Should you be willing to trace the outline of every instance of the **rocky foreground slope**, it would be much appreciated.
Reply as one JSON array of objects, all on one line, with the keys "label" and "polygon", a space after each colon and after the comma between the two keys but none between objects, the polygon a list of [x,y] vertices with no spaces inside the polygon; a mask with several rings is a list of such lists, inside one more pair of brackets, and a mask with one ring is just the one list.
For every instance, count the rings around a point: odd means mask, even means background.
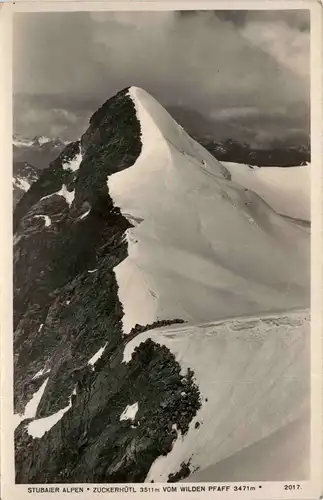
[{"label": "rocky foreground slope", "polygon": [[[262,321],[261,336],[255,324],[249,323],[240,333],[237,342],[229,327],[230,347],[223,351],[224,338],[200,353],[197,360],[189,362],[185,353],[191,344],[221,327],[212,326],[210,330],[197,325],[241,314],[262,315],[266,311],[308,307],[309,298],[308,233],[280,216],[256,194],[232,182],[229,171],[186,134],[157,102],[143,90],[131,87],[120,92],[108,101],[92,116],[89,127],[79,141],[69,144],[18,202],[14,215],[14,288],[15,412],[16,481],[20,483],[71,482],[140,482],[146,480],[178,480],[197,469],[206,467],[264,437],[284,424],[286,406],[276,394],[273,381],[265,387],[265,380],[275,380],[270,352],[281,352],[283,357],[277,383],[286,382],[289,392],[301,385],[305,388],[290,408],[290,419],[306,408],[306,350],[301,347],[308,337],[308,319],[306,311],[297,319]],[[276,404],[257,415],[249,404],[243,411],[250,430],[235,420],[236,431],[226,448],[225,432],[211,424],[212,411],[219,412],[216,401],[223,394],[223,412],[229,417],[227,401],[234,396],[235,386],[223,393],[223,382],[240,378],[240,389],[247,400],[258,381],[266,399],[272,394]],[[178,442],[192,443],[192,425],[204,443],[212,427],[213,443],[222,439],[224,452],[209,463],[194,458],[196,452],[190,443],[172,460]],[[172,345],[168,341],[170,325],[186,322],[184,329]],[[214,368],[205,372],[212,384],[212,394],[205,395],[205,381],[201,382],[198,372],[214,363]],[[186,347],[179,358],[176,346],[185,336]],[[203,421],[196,420],[206,405],[211,409]],[[261,421],[266,412],[274,412],[265,428]],[[263,340],[274,332],[273,341],[261,350]],[[156,476],[151,472],[157,459],[162,464]],[[249,375],[245,380],[233,366],[239,366]],[[157,327],[166,328],[166,335],[154,336]],[[134,348],[130,359],[124,359],[129,347]],[[243,344],[249,356],[239,356]],[[252,354],[259,348],[260,354],[255,362]],[[296,350],[282,348],[291,342]],[[246,433],[246,438],[241,440],[238,433]]]}]

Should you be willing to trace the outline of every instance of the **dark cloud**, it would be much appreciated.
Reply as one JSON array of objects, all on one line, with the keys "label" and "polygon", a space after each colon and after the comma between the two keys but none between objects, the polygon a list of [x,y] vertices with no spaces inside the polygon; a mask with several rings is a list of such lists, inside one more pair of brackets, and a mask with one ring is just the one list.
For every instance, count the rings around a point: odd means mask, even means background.
[{"label": "dark cloud", "polygon": [[294,30],[298,30],[304,32],[310,32],[310,10],[270,10],[268,11],[248,11],[246,18],[246,22],[255,22],[259,21],[268,22],[277,22],[284,23],[288,26]]},{"label": "dark cloud", "polygon": [[237,10],[235,11],[215,11],[214,14],[219,20],[228,21],[226,22],[231,22],[238,26],[243,26],[247,20],[248,16],[248,11],[242,11]]},{"label": "dark cloud", "polygon": [[151,93],[165,106],[195,112],[219,129],[219,124],[235,125],[236,134],[250,129],[254,137],[276,134],[287,136],[294,133],[308,135],[309,105],[309,22],[308,11],[227,11],[155,12],[42,13],[16,14],[14,26],[14,108],[15,130],[26,135],[56,132],[70,139],[80,133],[93,111],[105,100],[122,88],[131,85],[141,86]]},{"label": "dark cloud", "polygon": [[[240,9],[242,10],[227,10],[207,11],[220,20],[230,22],[240,27],[249,22],[273,22],[283,22],[292,28],[302,31],[309,31],[310,27],[310,10],[255,10],[253,11]],[[179,15],[183,17],[196,17],[201,11],[180,11]]]}]

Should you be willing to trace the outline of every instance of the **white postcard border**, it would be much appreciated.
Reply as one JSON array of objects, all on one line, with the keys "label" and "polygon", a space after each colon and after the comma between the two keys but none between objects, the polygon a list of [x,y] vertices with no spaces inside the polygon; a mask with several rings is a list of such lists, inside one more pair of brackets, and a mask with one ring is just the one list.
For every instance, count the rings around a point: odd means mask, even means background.
[{"label": "white postcard border", "polygon": [[[167,493],[169,498],[197,499],[202,496],[206,498],[224,498],[271,499],[296,498],[309,500],[318,499],[322,493],[322,344],[323,318],[323,182],[322,153],[322,40],[321,36],[322,8],[321,2],[288,0],[210,1],[156,1],[84,2],[80,0],[73,2],[64,0],[44,1],[17,0],[16,4],[10,3],[0,4],[0,88],[1,92],[0,121],[0,158],[2,169],[1,196],[2,208],[0,215],[2,237],[1,254],[1,413],[1,476],[2,488],[1,499],[6,500],[27,500],[47,496],[46,493],[31,493],[27,489],[57,487],[61,492],[48,494],[58,499],[66,499],[67,494],[74,498],[89,499],[101,494],[110,495],[114,498],[123,498],[125,494],[131,494],[133,499],[151,498],[162,498]],[[11,172],[12,158],[12,34],[13,26],[12,19],[14,12],[60,11],[167,10],[192,10],[226,10],[243,9],[258,10],[309,9],[311,13],[311,142],[312,162],[311,195],[312,226],[311,247],[311,397],[311,481],[301,482],[189,483],[190,488],[205,486],[206,492],[181,492],[180,487],[186,483],[164,484],[125,484],[118,486],[126,489],[122,492],[95,492],[94,488],[117,488],[117,484],[49,485],[14,485],[14,453],[12,427],[13,401],[12,282],[12,176]],[[83,487],[83,493],[63,492],[64,487]],[[140,486],[161,490],[140,492]],[[178,491],[163,492],[163,487],[172,487]],[[208,488],[223,485],[223,490],[214,491]],[[242,486],[246,489],[234,491],[235,486]],[[289,489],[284,489],[285,484],[290,485]]]}]

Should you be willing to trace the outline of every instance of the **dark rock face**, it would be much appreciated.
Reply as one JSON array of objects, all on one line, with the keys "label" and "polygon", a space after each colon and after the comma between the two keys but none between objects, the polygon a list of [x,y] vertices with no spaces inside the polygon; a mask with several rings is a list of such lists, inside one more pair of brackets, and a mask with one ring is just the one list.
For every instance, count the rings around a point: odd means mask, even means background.
[{"label": "dark rock face", "polygon": [[183,462],[182,464],[181,462],[181,467],[179,471],[178,472],[174,474],[170,474],[167,482],[171,483],[172,482],[176,482],[184,479],[189,476],[191,472],[190,467],[190,462],[187,463]]},{"label": "dark rock face", "polygon": [[[17,481],[34,483],[47,482],[143,482],[153,461],[160,455],[166,455],[171,449],[174,441],[177,437],[177,431],[172,428],[175,423],[182,434],[187,432],[189,423],[199,407],[199,395],[190,373],[184,377],[180,375],[180,367],[173,356],[165,346],[160,346],[149,339],[137,348],[128,364],[120,363],[121,351],[117,349],[114,353],[105,356],[106,362],[99,370],[89,373],[84,390],[76,396],[72,407],[64,416],[58,425],[54,427],[41,439],[35,439],[31,445],[26,432],[20,429],[20,442],[24,444],[20,453],[16,453]],[[138,402],[138,411],[133,422],[129,420],[121,421],[120,417],[127,405]],[[32,445],[32,466],[25,457],[25,448]],[[183,401],[181,393],[184,389],[188,395],[187,401]]]},{"label": "dark rock face", "polygon": [[[40,438],[32,438],[26,430],[28,422],[24,420],[16,430],[15,438],[16,456],[16,482],[21,483],[74,482],[143,482],[155,458],[170,451],[179,431],[184,434],[201,403],[191,370],[184,376],[180,374],[180,366],[167,348],[148,340],[137,347],[129,364],[121,362],[126,341],[122,334],[122,306],[118,298],[118,287],[113,270],[127,255],[127,245],[123,235],[130,224],[113,204],[107,185],[107,176],[133,165],[141,151],[140,128],[133,103],[125,89],[104,104],[91,118],[90,126],[79,142],[69,144],[18,202],[14,215],[15,240],[14,255],[14,293],[15,412],[22,412],[32,395],[48,377],[47,385],[37,410],[37,419],[51,415],[65,407],[71,402],[71,406],[59,422]],[[137,401],[139,409],[134,420],[119,420],[125,408]],[[73,159],[81,151],[83,159],[77,172],[64,168],[67,161]],[[103,345],[107,345],[102,356],[92,369],[87,362]],[[171,319],[148,326],[152,328],[182,321]],[[71,203],[57,194],[62,188],[74,199]],[[144,325],[136,325],[131,338],[148,328]],[[47,374],[33,378],[43,368],[50,370]],[[44,216],[50,219],[50,224],[45,225]]]}]

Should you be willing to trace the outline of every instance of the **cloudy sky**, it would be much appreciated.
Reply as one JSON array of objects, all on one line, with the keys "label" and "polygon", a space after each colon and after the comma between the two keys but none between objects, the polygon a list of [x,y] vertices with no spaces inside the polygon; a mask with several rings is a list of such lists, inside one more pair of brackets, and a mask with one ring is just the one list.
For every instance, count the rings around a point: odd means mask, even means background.
[{"label": "cloudy sky", "polygon": [[134,85],[142,87],[153,95],[192,133],[212,136],[216,139],[233,138],[260,145],[279,139],[295,144],[305,143],[308,134],[309,104],[309,11],[288,11],[137,12],[27,13],[16,14],[14,25],[14,132],[30,137],[41,134],[62,137],[69,140],[76,139],[86,129],[89,116],[106,100],[122,88]]}]

